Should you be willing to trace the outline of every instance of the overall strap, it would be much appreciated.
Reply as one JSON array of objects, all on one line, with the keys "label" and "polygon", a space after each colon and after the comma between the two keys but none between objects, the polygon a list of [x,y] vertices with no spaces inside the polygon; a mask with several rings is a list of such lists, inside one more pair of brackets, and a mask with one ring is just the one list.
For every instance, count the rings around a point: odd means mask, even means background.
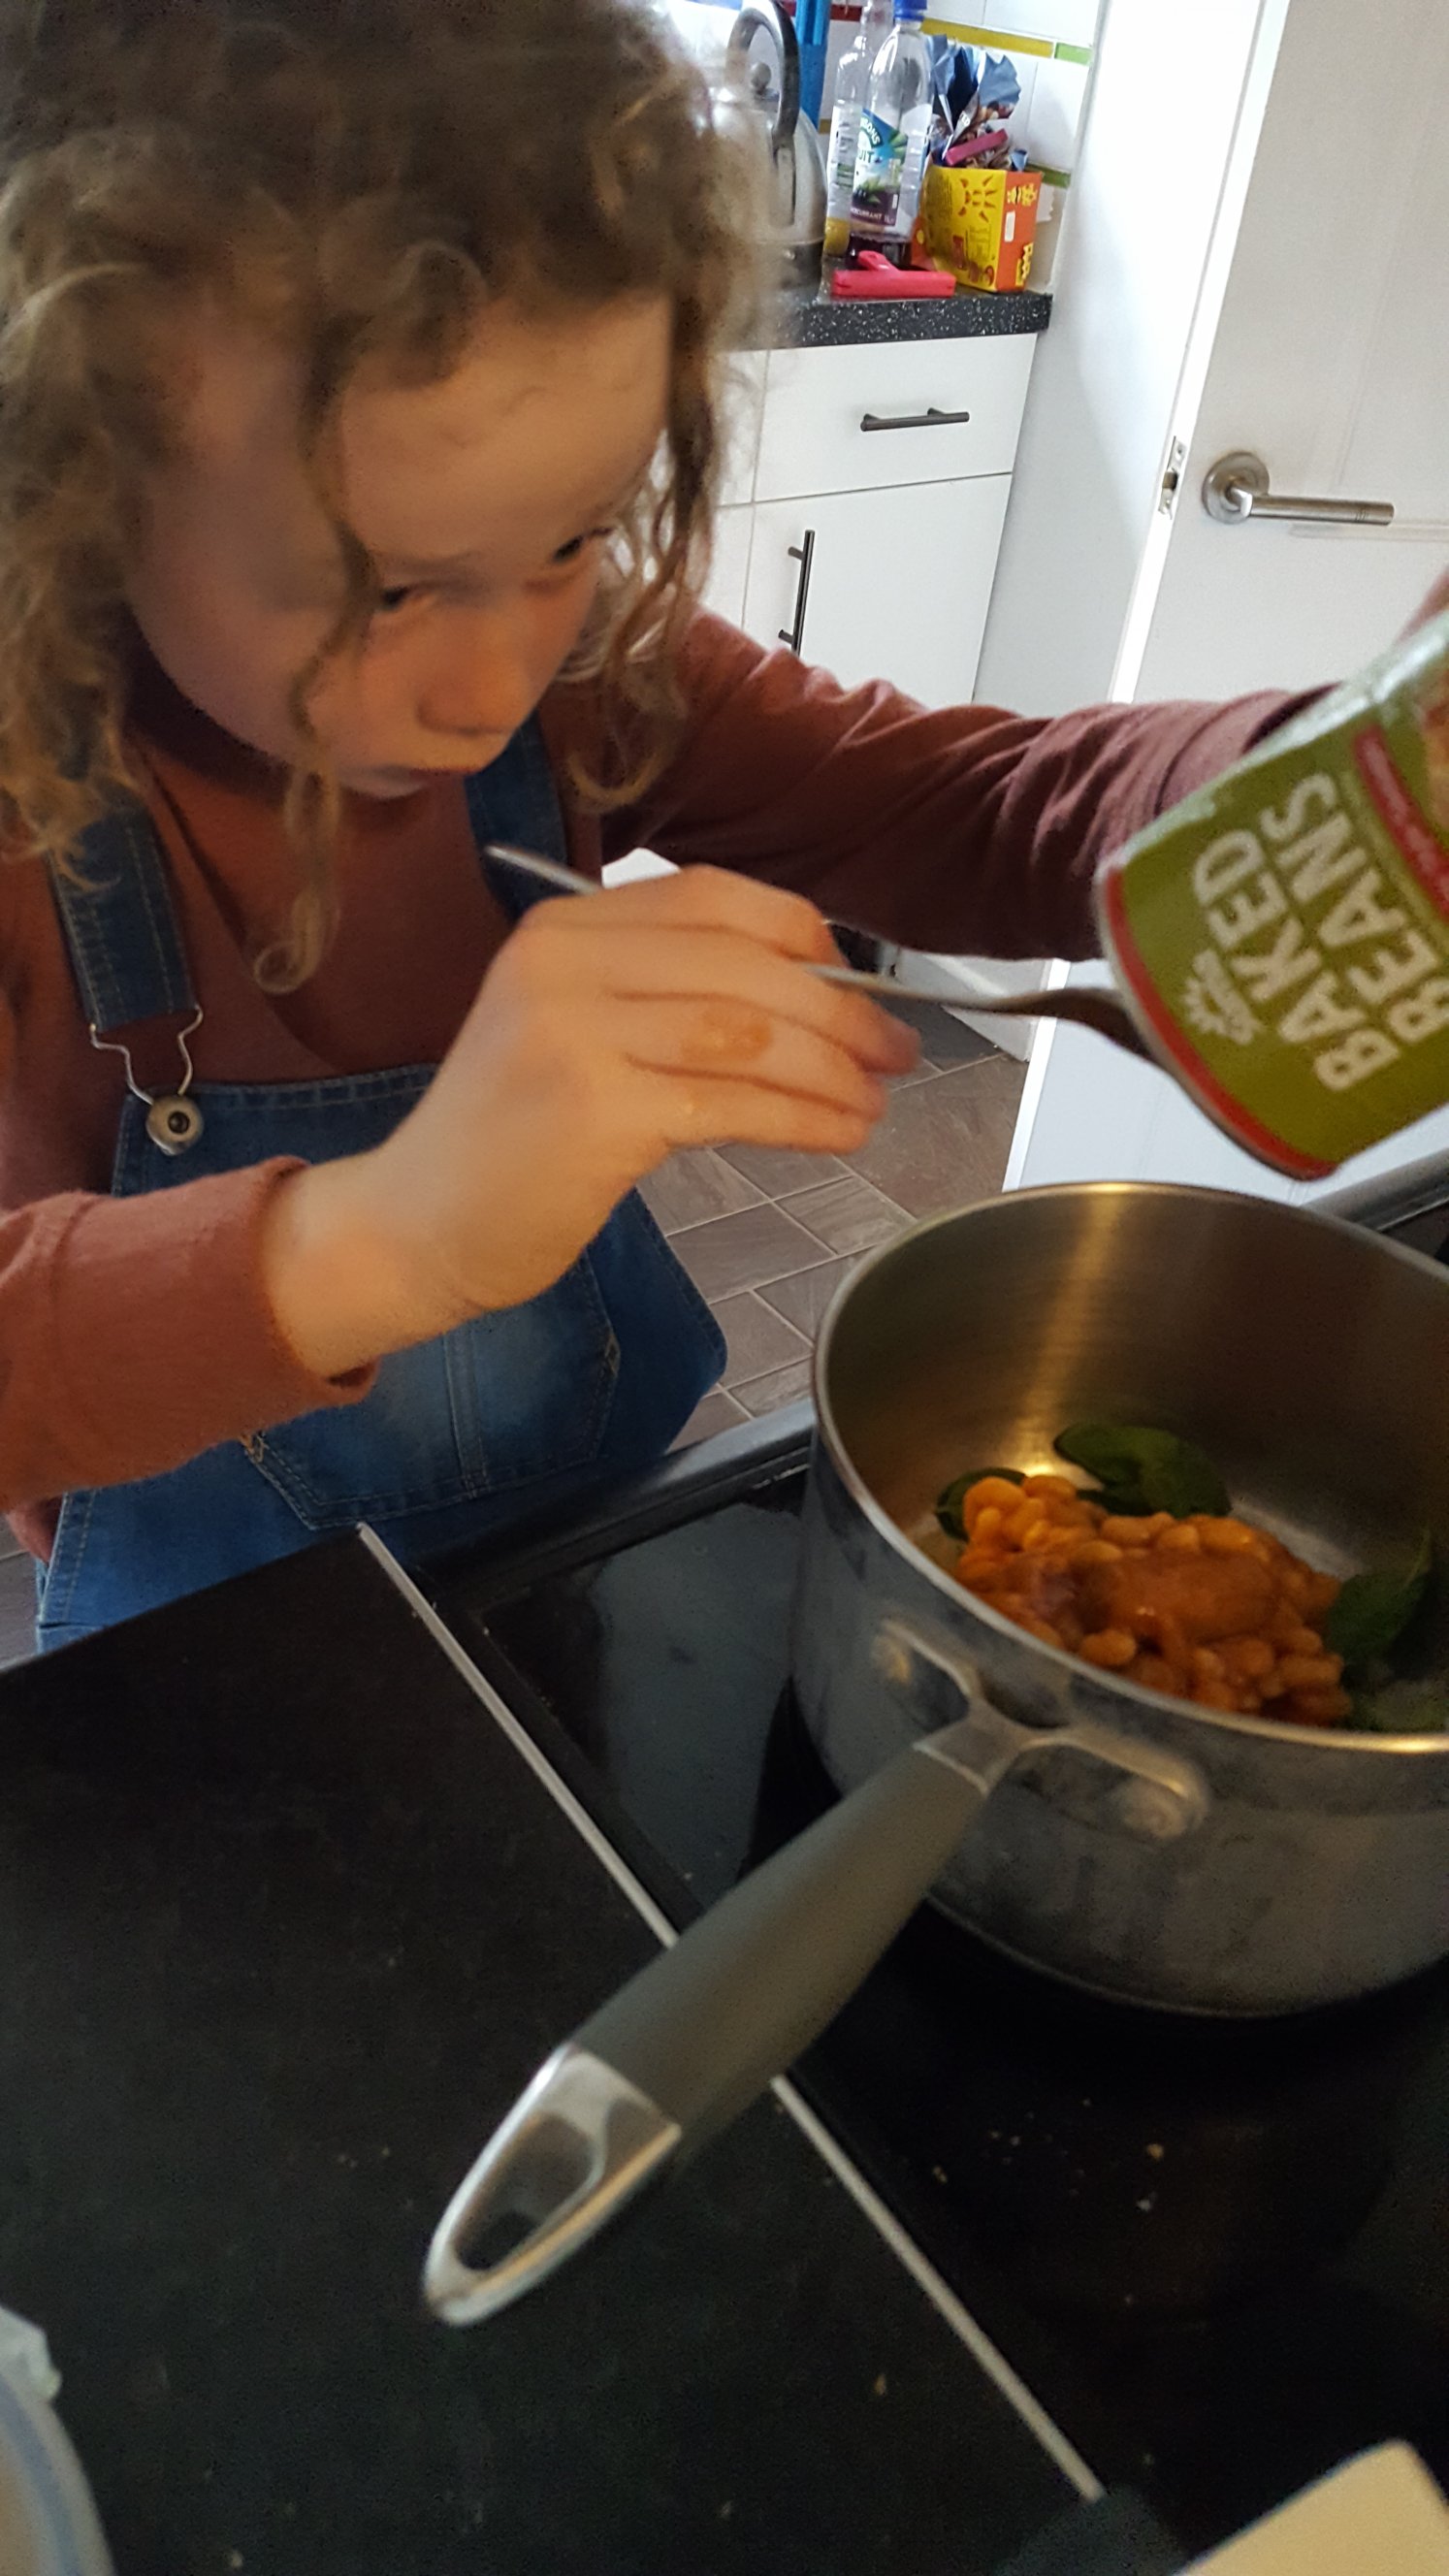
[{"label": "overall strap", "polygon": [[[204,1133],[204,1114],[190,1094],[195,1073],[187,1041],[201,1021],[178,928],[164,855],[149,817],[140,805],[125,805],[104,816],[82,835],[75,876],[50,866],[49,877],[92,1045],[123,1058],[128,1091],[146,1107],[146,1134],[168,1159],[188,1151]],[[168,1086],[148,1089],[138,1077],[129,1045],[109,1033],[174,1018],[182,1024],[172,1032],[181,1075]]]},{"label": "overall strap", "polygon": [[567,864],[569,854],[562,807],[538,717],[531,717],[510,740],[502,754],[486,769],[473,773],[464,781],[469,823],[488,884],[506,915],[515,920],[540,900],[552,900],[552,890],[529,883],[512,870],[496,868],[482,856],[488,841],[506,842]]},{"label": "overall strap", "polygon": [[82,836],[75,875],[67,876],[51,865],[50,882],[87,1023],[98,1034],[169,1015],[194,1017],[196,1003],[178,927],[165,859],[149,816],[141,805],[126,805],[100,818]]}]

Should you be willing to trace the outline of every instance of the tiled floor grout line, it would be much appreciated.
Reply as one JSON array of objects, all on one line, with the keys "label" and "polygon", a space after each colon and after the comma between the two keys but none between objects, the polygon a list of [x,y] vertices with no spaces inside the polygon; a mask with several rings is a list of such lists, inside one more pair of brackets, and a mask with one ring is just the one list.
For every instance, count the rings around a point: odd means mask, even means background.
[{"label": "tiled floor grout line", "polygon": [[[898,1205],[876,1184],[868,1181],[847,1162],[843,1172],[818,1181],[808,1181],[775,1197],[762,1197],[757,1201],[740,1209],[695,1220],[667,1232],[666,1240],[676,1242],[706,1226],[731,1222],[733,1217],[756,1214],[764,1207],[775,1207],[788,1214],[788,1201],[794,1197],[807,1194],[812,1190],[832,1188],[843,1178],[857,1179],[894,1210]],[[809,1235],[812,1231],[802,1218],[793,1216],[789,1219]],[[812,1234],[810,1239],[823,1243],[824,1239]]]},{"label": "tiled floor grout line", "polygon": [[757,1293],[769,1286],[781,1284],[787,1280],[808,1275],[817,1267],[826,1266],[829,1261],[854,1258],[855,1255],[831,1250],[822,1244],[820,1248],[825,1257],[821,1262],[809,1261],[800,1264],[798,1268],[755,1281],[749,1291],[738,1291],[733,1293]]},{"label": "tiled floor grout line", "polygon": [[813,1346],[807,1345],[800,1359],[779,1363],[773,1368],[755,1372],[750,1377],[733,1381],[729,1383],[720,1382],[724,1392],[736,1395],[740,1390],[760,1383],[763,1379],[781,1374],[785,1368],[799,1366],[809,1362]]},{"label": "tiled floor grout line", "polygon": [[[774,1207],[789,1215],[789,1201],[816,1189],[831,1189],[844,1179],[857,1181],[888,1208],[910,1223],[909,1213],[876,1183],[870,1181],[847,1162],[843,1172],[822,1181],[807,1182],[799,1189],[793,1188],[775,1197],[763,1198],[752,1206],[693,1221],[686,1225],[670,1230],[665,1239],[677,1243],[686,1235],[700,1231],[704,1226],[729,1223],[737,1216],[757,1215],[762,1207]],[[828,1252],[834,1252],[826,1240],[814,1234],[803,1218],[791,1215],[790,1220]]]},{"label": "tiled floor grout line", "polygon": [[[714,1299],[712,1304],[719,1305],[732,1302],[735,1297],[748,1297],[757,1295],[761,1287],[778,1284],[781,1280],[800,1276],[817,1267],[825,1265],[817,1263],[804,1264],[802,1271],[792,1271],[781,1274],[774,1278],[757,1283],[749,1288],[730,1291]],[[800,1328],[790,1323],[790,1318],[779,1318],[791,1330],[798,1332]],[[845,1257],[833,1254],[832,1258]]]},{"label": "tiled floor grout line", "polygon": [[[749,1283],[747,1288],[722,1291],[721,1297],[734,1294],[749,1293],[758,1288],[777,1283],[779,1279],[798,1275],[798,1270],[813,1268],[822,1264],[813,1261],[806,1261],[782,1273],[769,1275]],[[820,1238],[812,1235],[809,1240],[817,1247],[824,1260],[842,1257],[839,1247],[831,1247]],[[672,1245],[682,1239],[682,1235],[672,1235],[666,1238]],[[905,1222],[909,1224],[910,1220],[905,1211],[897,1211]],[[781,1202],[771,1201],[764,1204],[779,1207]],[[728,1219],[706,1220],[706,1222],[728,1222]],[[889,1202],[893,1209],[896,1203]]]}]

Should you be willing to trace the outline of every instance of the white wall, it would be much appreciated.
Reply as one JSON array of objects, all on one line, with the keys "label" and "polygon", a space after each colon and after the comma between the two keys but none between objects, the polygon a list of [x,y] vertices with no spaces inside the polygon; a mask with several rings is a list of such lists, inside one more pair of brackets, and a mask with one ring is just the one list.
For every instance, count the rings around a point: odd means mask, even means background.
[{"label": "white wall", "polygon": [[934,4],[931,10],[933,20],[944,24],[956,16],[969,23],[989,28],[993,33],[1020,35],[1083,47],[1093,45],[1099,11],[1099,0],[985,0],[985,5],[974,7],[964,5],[957,11]]}]

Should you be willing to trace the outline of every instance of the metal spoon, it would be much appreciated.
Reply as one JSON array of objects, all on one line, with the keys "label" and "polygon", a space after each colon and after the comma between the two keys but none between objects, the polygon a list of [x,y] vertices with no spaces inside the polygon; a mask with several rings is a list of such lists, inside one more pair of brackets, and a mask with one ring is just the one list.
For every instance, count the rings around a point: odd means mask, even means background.
[{"label": "metal spoon", "polygon": [[[1058,1019],[1084,1026],[1149,1062],[1155,1061],[1123,1004],[1107,992],[1062,988],[993,999],[971,997],[968,1005],[971,1015]],[[599,883],[546,856],[511,844],[487,843],[484,855],[501,865],[566,894],[595,895],[606,891]],[[882,974],[836,965],[810,962],[807,970],[821,981],[874,994],[884,1002],[909,1001],[942,1005],[945,996]]]}]

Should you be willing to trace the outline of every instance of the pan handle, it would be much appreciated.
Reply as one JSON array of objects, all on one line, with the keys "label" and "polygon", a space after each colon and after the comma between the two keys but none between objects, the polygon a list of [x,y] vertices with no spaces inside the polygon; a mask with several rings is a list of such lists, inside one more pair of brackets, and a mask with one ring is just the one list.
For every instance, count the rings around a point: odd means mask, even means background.
[{"label": "pan handle", "polygon": [[[1097,1741],[1095,1729],[1044,1730],[1017,1725],[974,1694],[974,1676],[900,1630],[885,1636],[885,1657],[921,1655],[969,1707],[964,1719],[918,1740],[755,1871],[595,2013],[545,2067],[464,2180],[436,2232],[424,2272],[424,2298],[445,2321],[464,2325],[498,2312],[557,2267],[646,2183],[735,2119],[828,2025],[919,1903],[994,1788],[1019,1759],[1068,1741],[1126,1771],[1161,1803],[1152,1834],[1187,1830],[1201,1811],[1185,1766],[1127,1738]],[[511,2242],[496,2262],[469,2262],[490,2231],[511,2227]]]},{"label": "pan handle", "polygon": [[[1017,1748],[1003,1749],[990,1777],[922,1761],[913,1746],[755,1871],[603,2006],[546,2065],[460,2185],[434,2236],[424,2271],[424,2297],[445,2322],[462,2325],[491,2316],[542,2280],[686,2147],[692,2151],[741,2112],[832,2018],[918,1902]],[[468,2251],[512,2223],[513,2240],[495,2262],[471,2263]],[[971,1720],[950,1732],[968,1736]]]},{"label": "pan handle", "polygon": [[[1068,1750],[1087,1757],[1100,1772],[1102,1820],[1144,1841],[1170,1842],[1203,1823],[1213,1800],[1201,1768],[1186,1758],[1099,1721],[1075,1714],[1058,1726],[1025,1726],[1004,1716],[984,1697],[976,1668],[956,1652],[928,1640],[901,1620],[886,1620],[877,1632],[872,1658],[880,1678],[918,1709],[935,1707],[942,1713],[963,1701],[972,1714],[966,1723],[978,1733],[987,1722],[1010,1732],[1016,1743],[1012,1761],[1030,1752],[1040,1761]],[[955,1760],[955,1744],[965,1730],[959,1725],[946,1726],[919,1739],[914,1749],[948,1764]]]}]

